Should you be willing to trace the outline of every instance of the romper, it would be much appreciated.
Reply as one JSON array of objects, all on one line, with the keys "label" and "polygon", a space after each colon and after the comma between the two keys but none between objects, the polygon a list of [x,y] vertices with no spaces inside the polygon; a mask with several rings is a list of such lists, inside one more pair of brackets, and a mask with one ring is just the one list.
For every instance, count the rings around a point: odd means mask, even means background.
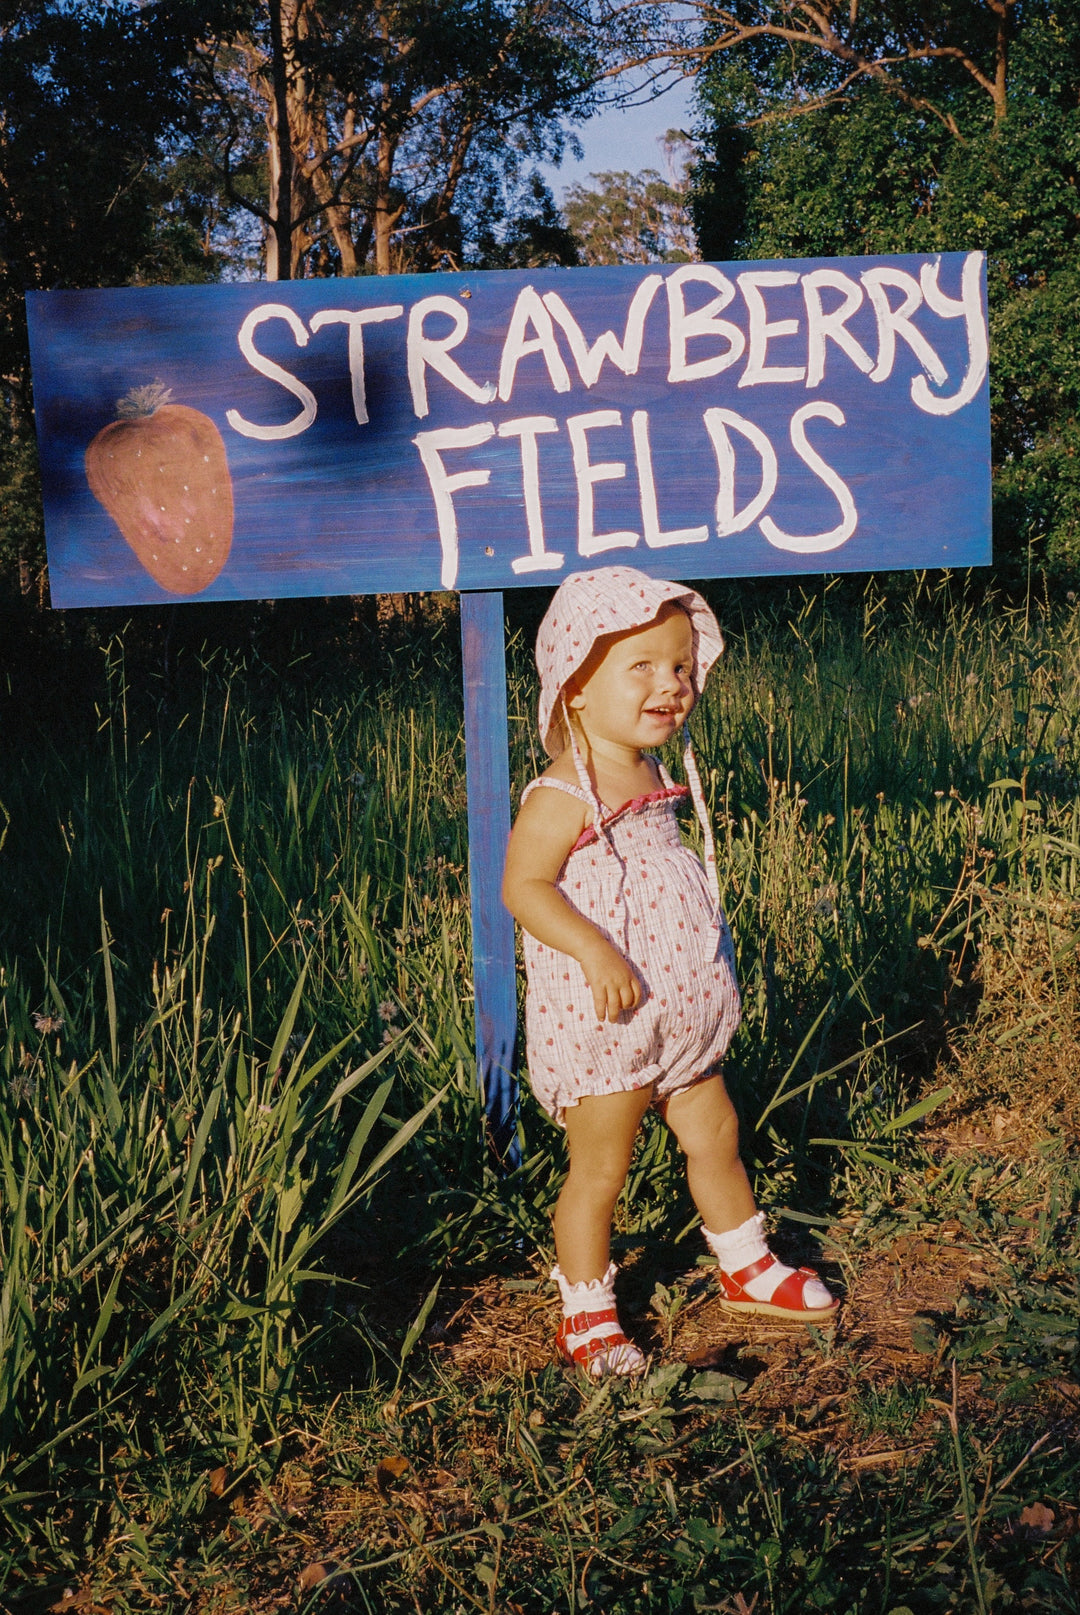
[{"label": "romper", "polygon": [[[526,1026],[529,1081],[539,1103],[562,1126],[565,1110],[582,1097],[653,1086],[656,1103],[716,1072],[741,1018],[731,933],[698,857],[681,840],[674,804],[691,793],[673,782],[661,765],[662,789],[632,800],[602,820],[602,837],[593,825],[586,827],[564,862],[555,886],[573,908],[593,923],[636,967],[644,990],[638,1006],[614,1022],[597,1020],[591,991],[579,962],[523,933],[527,979]],[[521,798],[541,787],[560,789],[593,806],[593,800],[581,787],[544,776],[531,782]]]}]

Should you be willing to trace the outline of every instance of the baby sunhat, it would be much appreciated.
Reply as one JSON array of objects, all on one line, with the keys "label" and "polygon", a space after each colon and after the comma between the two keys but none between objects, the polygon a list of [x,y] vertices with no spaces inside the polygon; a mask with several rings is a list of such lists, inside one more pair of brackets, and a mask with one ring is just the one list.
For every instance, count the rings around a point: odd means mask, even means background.
[{"label": "baby sunhat", "polygon": [[693,685],[699,697],[708,671],[723,651],[724,644],[716,618],[700,594],[681,583],[657,580],[631,567],[616,565],[569,575],[558,588],[541,623],[536,644],[536,659],[541,685],[538,716],[540,736],[547,754],[556,759],[565,745],[559,720],[560,698],[568,681],[583,668],[598,639],[642,627],[652,622],[666,603],[675,601],[689,615],[693,632]]}]

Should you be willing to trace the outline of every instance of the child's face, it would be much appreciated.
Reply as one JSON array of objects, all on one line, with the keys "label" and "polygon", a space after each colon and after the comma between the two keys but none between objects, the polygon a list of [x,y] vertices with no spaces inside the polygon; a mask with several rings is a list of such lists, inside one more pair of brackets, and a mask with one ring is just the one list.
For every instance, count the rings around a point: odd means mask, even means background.
[{"label": "child's face", "polygon": [[567,689],[567,705],[576,715],[590,741],[603,740],[641,751],[663,745],[681,726],[692,710],[697,697],[692,684],[693,634],[690,619],[676,604],[666,606],[650,624],[609,640],[600,655],[591,657],[572,687]]}]

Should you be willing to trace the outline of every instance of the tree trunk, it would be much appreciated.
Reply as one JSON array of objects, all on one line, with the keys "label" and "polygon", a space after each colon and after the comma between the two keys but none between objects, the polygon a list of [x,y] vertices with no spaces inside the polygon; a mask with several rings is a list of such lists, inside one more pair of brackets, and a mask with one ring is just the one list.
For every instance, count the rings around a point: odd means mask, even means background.
[{"label": "tree trunk", "polygon": [[[351,211],[349,205],[335,200],[334,185],[325,165],[316,160],[327,153],[330,143],[330,133],[324,105],[311,120],[307,147],[316,159],[310,174],[311,187],[323,210],[331,234],[338,251],[342,276],[355,276],[359,270],[360,262],[351,231]],[[354,132],[354,118],[351,108],[346,118],[345,133],[348,137]]]},{"label": "tree trunk", "polygon": [[1005,117],[1007,110],[1007,78],[1010,13],[1009,0],[1000,0],[1000,4],[991,0],[991,8],[998,18],[996,41],[994,90],[993,94],[995,123],[999,123]]},{"label": "tree trunk", "polygon": [[380,131],[379,137],[376,185],[375,232],[376,273],[381,276],[391,274],[391,259],[390,255],[391,231],[398,215],[392,213],[390,203],[390,186],[393,172],[394,144],[385,131]]},{"label": "tree trunk", "polygon": [[271,49],[271,93],[267,108],[269,143],[269,210],[271,222],[267,246],[267,280],[292,279],[293,269],[292,239],[293,157],[289,105],[289,73],[287,53],[291,46],[295,17],[295,0],[268,0]]}]

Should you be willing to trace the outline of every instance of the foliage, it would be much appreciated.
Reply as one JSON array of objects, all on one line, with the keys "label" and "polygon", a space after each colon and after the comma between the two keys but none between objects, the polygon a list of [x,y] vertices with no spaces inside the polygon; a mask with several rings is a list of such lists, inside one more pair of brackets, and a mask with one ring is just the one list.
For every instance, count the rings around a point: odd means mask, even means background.
[{"label": "foliage", "polygon": [[[999,557],[1015,564],[1033,540],[1051,577],[1074,576],[1080,530],[1080,490],[1075,469],[1080,370],[1068,333],[1080,317],[1080,285],[1074,265],[1080,222],[1076,183],[1080,155],[1080,30],[1070,12],[1037,4],[1015,7],[1002,93],[995,98],[963,62],[892,63],[889,81],[867,76],[851,83],[842,61],[813,47],[789,49],[768,38],[734,56],[719,55],[702,80],[704,158],[693,209],[705,256],[751,257],[985,249],[989,256],[993,446],[996,475],[995,535]],[[978,44],[981,8],[961,9],[947,18]],[[982,39],[984,77],[990,74],[992,38]],[[919,97],[933,97],[933,112],[916,104]],[[867,28],[879,15],[870,7]]]},{"label": "foliage", "polygon": [[[1009,1474],[1037,1436],[1004,1413],[954,1435],[923,1397],[871,1391],[854,1345],[834,1359],[861,1428],[914,1429],[913,1467],[851,1487],[825,1452],[736,1404],[755,1369],[661,1366],[644,1386],[585,1393],[553,1372],[470,1376],[427,1355],[451,1312],[432,1299],[432,1267],[459,1286],[479,1271],[535,1291],[561,1168],[561,1140],[524,1097],[521,1168],[500,1178],[487,1158],[473,1080],[459,690],[443,620],[367,631],[308,606],[308,631],[291,643],[281,607],[242,653],[162,658],[152,612],[97,649],[61,648],[13,658],[2,717],[0,1005],[5,1112],[0,1128],[5,1343],[0,1444],[9,1465],[5,1596],[69,1584],[92,1562],[118,1609],[236,1597],[278,1596],[320,1547],[324,1596],[411,1609],[410,1585],[436,1606],[461,1585],[547,1615],[572,1582],[614,1610],[653,1607],[717,1603],[740,1588],[771,1611],[808,1584],[876,1612],[885,1588],[930,1588],[947,1541],[961,1587],[1020,1585],[1032,1566],[1009,1521],[1055,1482],[1052,1454],[1034,1455],[1018,1490]],[[928,1326],[926,1362],[1038,1388],[1069,1369],[1075,1162],[1058,1147],[1011,1177],[993,1154],[938,1170],[916,1135],[947,1095],[916,1096],[940,1056],[976,1038],[957,1069],[984,1072],[995,1039],[1017,1056],[1032,1107],[1036,1050],[1073,1020],[1080,634],[1076,612],[1000,611],[901,585],[813,593],[716,590],[732,651],[694,726],[719,833],[747,1018],[729,1069],[759,1194],[767,1205],[846,1217],[854,1262],[890,1239],[954,1218],[981,1250],[1003,1249],[1012,1266]],[[691,1217],[666,1131],[648,1127],[619,1214],[619,1252],[646,1246],[669,1342],[693,1313]],[[533,676],[516,669],[510,692],[516,778],[536,769]],[[1027,1245],[1014,1238],[1016,1207],[1045,1194],[1050,1209]],[[986,961],[1014,956],[1024,940],[1030,933],[1006,1010]],[[983,1521],[967,1547],[963,1485]],[[302,1465],[307,1522],[286,1479]],[[800,1375],[829,1356],[806,1339]],[[1048,938],[1038,986],[1030,947]]]},{"label": "foliage", "polygon": [[594,186],[568,185],[564,198],[564,210],[568,226],[580,244],[581,258],[587,264],[687,262],[697,255],[687,203],[687,167],[688,143],[673,129],[664,143],[670,174],[666,179],[658,170],[646,169],[636,175],[626,172],[608,172],[589,176]]},{"label": "foliage", "polygon": [[[129,1451],[161,1449],[179,1433],[219,1431],[242,1464],[287,1412],[311,1323],[300,1311],[301,1294],[319,1277],[316,1250],[336,1223],[368,1198],[387,1162],[427,1118],[424,1110],[380,1139],[394,1076],[386,1076],[388,1048],[353,1066],[340,1045],[318,1060],[307,1056],[312,1037],[293,1037],[306,974],[305,968],[266,1060],[259,1061],[241,1017],[204,1011],[200,989],[205,943],[194,898],[202,873],[194,869],[180,958],[154,979],[153,1011],[121,1054],[109,929],[102,920],[102,980],[81,1001],[65,997],[54,984],[47,1010],[32,1017],[16,979],[4,980],[4,1108],[0,1116],[0,1172],[4,1205],[0,1236],[4,1305],[0,1313],[0,1501],[9,1529],[26,1538],[22,1504],[33,1498],[62,1499],[72,1468],[91,1470],[101,1445],[122,1440]],[[108,1493],[103,1473],[96,1496],[84,1487],[80,1500],[89,1532]],[[105,1002],[107,1043],[97,1044],[94,999]]]},{"label": "foliage", "polygon": [[1054,27],[1058,15],[1049,0],[952,0],[947,6],[928,0],[776,0],[748,4],[748,0],[690,0],[682,7],[662,8],[651,46],[655,54],[670,53],[707,71],[725,71],[729,57],[738,59],[740,72],[748,67],[760,84],[763,102],[756,115],[766,121],[776,116],[768,97],[778,78],[788,79],[794,93],[783,117],[834,106],[874,85],[920,118],[937,121],[954,136],[960,133],[964,122],[950,103],[950,87],[963,86],[987,103],[996,118],[1003,118],[1008,104],[1010,57],[1017,31],[1048,21]]},{"label": "foliage", "polygon": [[0,579],[25,599],[32,598],[40,606],[45,593],[46,559],[36,447],[30,428],[19,410],[13,404],[9,411],[10,430],[0,439]]},{"label": "foliage", "polygon": [[201,246],[185,204],[170,191],[162,166],[171,144],[191,130],[193,113],[182,75],[203,7],[112,4],[70,6],[57,0],[39,0],[38,4],[6,8],[0,56],[0,94],[6,111],[0,135],[3,205],[0,223],[2,370],[7,387],[26,387],[25,345],[19,304],[24,290],[115,283],[142,278],[188,278],[201,272]]}]

